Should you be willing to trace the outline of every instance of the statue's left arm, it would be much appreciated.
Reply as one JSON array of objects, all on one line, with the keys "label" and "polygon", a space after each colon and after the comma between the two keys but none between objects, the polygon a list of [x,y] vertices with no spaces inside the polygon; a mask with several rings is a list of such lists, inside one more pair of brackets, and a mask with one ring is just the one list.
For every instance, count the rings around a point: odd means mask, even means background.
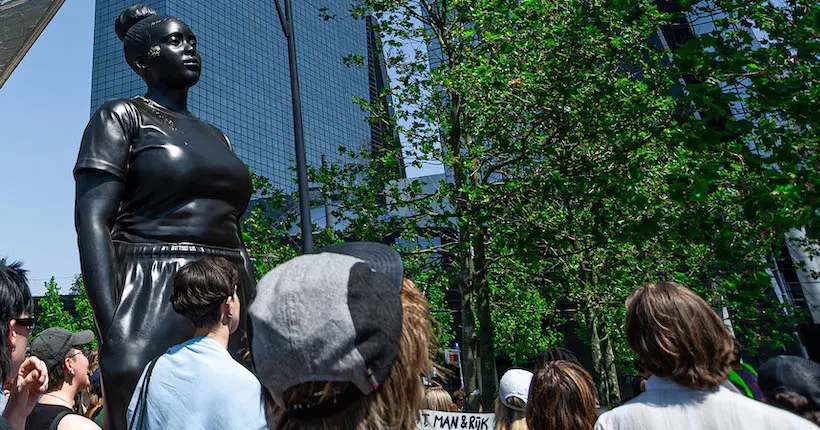
[{"label": "statue's left arm", "polygon": [[241,227],[240,225],[239,238],[241,244],[241,248],[240,252],[242,256],[244,266],[248,274],[250,275],[251,279],[255,280],[255,275],[252,261],[248,253],[243,240],[242,239]]}]

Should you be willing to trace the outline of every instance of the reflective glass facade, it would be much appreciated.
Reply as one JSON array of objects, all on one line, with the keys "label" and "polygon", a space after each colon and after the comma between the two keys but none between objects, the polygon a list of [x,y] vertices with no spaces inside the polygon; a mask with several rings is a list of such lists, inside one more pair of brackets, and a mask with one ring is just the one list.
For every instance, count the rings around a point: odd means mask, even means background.
[{"label": "reflective glass facade", "polygon": [[[277,15],[273,0],[142,0],[160,13],[178,17],[192,28],[198,39],[198,48],[203,60],[203,70],[200,82],[189,92],[189,108],[194,115],[215,125],[229,137],[238,156],[255,171],[269,178],[275,186],[286,191],[295,189],[293,124],[287,46]],[[326,154],[331,163],[346,163],[354,161],[340,155],[339,146],[358,150],[371,147],[371,131],[364,112],[353,101],[354,95],[367,100],[370,94],[368,67],[346,67],[342,59],[350,53],[368,57],[368,35],[366,21],[349,18],[345,5],[327,0],[294,0],[293,5],[307,160],[309,165],[320,166],[322,154]],[[131,97],[145,93],[145,84],[129,67],[124,58],[122,44],[113,31],[115,18],[136,0],[97,0],[96,6],[91,108],[94,113],[107,99]],[[327,13],[337,17],[327,21],[320,16],[320,8],[328,8]]]}]

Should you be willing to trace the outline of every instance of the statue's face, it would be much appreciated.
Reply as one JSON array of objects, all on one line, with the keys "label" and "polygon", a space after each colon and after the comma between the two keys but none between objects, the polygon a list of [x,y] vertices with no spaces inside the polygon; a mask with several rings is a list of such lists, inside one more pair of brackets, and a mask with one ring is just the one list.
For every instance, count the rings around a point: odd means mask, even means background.
[{"label": "statue's face", "polygon": [[152,26],[148,29],[151,40],[148,52],[142,57],[146,70],[146,81],[151,85],[159,85],[171,88],[187,88],[193,86],[199,80],[201,69],[201,58],[197,51],[197,40],[190,28],[185,24],[176,19],[171,19]]}]

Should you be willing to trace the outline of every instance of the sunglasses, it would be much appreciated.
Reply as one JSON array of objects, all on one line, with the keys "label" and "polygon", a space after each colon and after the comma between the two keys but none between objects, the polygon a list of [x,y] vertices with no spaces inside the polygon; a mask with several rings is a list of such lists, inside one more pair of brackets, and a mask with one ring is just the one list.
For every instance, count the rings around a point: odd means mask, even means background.
[{"label": "sunglasses", "polygon": [[28,329],[33,331],[35,327],[36,323],[36,322],[35,318],[31,317],[27,317],[29,318],[17,318],[13,319],[17,324],[18,325],[28,328]]}]

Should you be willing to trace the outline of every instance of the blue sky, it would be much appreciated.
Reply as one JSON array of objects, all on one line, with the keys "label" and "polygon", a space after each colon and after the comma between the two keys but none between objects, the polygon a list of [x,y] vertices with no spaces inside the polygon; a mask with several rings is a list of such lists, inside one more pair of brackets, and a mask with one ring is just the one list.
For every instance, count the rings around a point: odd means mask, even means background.
[{"label": "blue sky", "polygon": [[89,118],[94,16],[94,0],[67,0],[0,91],[0,140],[3,154],[0,163],[0,256],[23,261],[34,293],[39,294],[44,291],[43,282],[53,275],[66,292],[73,275],[80,272],[73,220],[74,182],[71,173],[84,127]]}]

